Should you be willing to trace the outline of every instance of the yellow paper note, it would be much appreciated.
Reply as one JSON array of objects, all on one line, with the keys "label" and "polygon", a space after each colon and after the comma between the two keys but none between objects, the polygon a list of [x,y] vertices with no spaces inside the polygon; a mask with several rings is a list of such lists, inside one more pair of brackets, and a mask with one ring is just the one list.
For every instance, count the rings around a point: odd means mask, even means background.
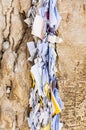
[{"label": "yellow paper note", "polygon": [[47,82],[45,86],[44,85],[44,90],[46,95],[49,100],[50,98],[50,96],[49,85]]},{"label": "yellow paper note", "polygon": [[61,109],[58,103],[55,98],[54,94],[53,93],[51,89],[51,101],[53,106],[54,112],[53,110],[53,115],[58,114],[61,112]]}]

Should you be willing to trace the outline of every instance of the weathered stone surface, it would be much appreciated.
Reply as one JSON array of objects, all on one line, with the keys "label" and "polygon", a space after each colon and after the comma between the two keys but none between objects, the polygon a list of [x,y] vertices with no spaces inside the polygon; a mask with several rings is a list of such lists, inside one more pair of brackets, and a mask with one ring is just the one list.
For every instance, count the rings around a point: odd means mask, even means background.
[{"label": "weathered stone surface", "polygon": [[86,112],[86,88],[86,2],[85,0],[79,1],[81,0],[77,1],[72,0],[72,1],[67,0],[60,2],[59,7],[60,13],[62,17],[62,20],[61,25],[59,29],[59,35],[63,36],[64,42],[65,43],[58,45],[57,44],[58,60],[58,80],[59,88],[61,96],[62,97],[65,104],[65,108],[61,115],[62,119],[61,119],[64,123],[64,125],[63,130],[81,130],[81,129],[85,130],[86,128],[86,118],[85,120]]},{"label": "weathered stone surface", "polygon": [[[27,118],[28,108],[29,90],[31,82],[30,77],[29,66],[27,62],[28,54],[26,48],[26,43],[28,40],[30,36],[29,35],[29,30],[28,32],[27,27],[24,23],[25,16],[30,6],[30,1],[28,1],[22,0],[22,2],[18,0],[1,0],[0,3],[0,130],[12,130],[23,129],[29,129],[27,126]],[[26,122],[26,128],[24,127],[23,128],[24,122]],[[8,88],[10,89],[9,94],[8,92]]]},{"label": "weathered stone surface", "polygon": [[[28,10],[31,4],[31,0],[0,0],[0,130],[29,130],[27,123],[28,109],[29,93],[29,89],[31,85],[30,70],[31,65],[26,61],[29,55],[26,46],[26,42],[32,40],[32,37],[30,33],[30,30],[24,22],[25,17],[26,18]],[[58,73],[57,74],[58,78],[58,82],[60,94],[65,104],[65,108],[61,115],[61,120],[63,123],[63,130],[85,130],[86,128],[86,72],[86,0],[77,0],[79,1],[71,0],[67,0],[63,1],[58,0],[58,6],[60,13],[62,17],[62,21],[58,31],[59,36],[63,37],[64,42],[57,45],[58,59],[57,65],[58,69]],[[10,91],[7,93],[9,87]]]}]

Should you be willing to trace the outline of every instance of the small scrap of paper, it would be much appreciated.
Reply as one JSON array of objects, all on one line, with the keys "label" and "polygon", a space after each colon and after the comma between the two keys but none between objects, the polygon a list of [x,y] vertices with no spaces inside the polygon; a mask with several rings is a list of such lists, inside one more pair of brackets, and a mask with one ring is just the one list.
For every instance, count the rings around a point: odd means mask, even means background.
[{"label": "small scrap of paper", "polygon": [[43,39],[46,31],[46,23],[42,17],[38,15],[36,15],[33,25],[32,30],[32,34],[40,38],[41,39]]}]

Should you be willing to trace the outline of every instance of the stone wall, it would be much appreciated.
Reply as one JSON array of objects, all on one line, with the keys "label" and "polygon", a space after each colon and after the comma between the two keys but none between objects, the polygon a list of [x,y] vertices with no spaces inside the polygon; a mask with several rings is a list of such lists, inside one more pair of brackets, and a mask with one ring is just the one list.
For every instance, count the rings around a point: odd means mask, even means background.
[{"label": "stone wall", "polygon": [[63,130],[86,130],[86,87],[86,0],[61,0],[63,1],[59,4],[59,8],[62,19],[61,25],[59,29],[59,35],[61,35],[64,40],[64,43],[59,45],[57,45],[58,57],[58,80],[60,92],[61,95],[65,104],[65,109],[62,113],[62,120],[64,123],[64,125]]},{"label": "stone wall", "polygon": [[[27,12],[30,6],[30,0],[0,0],[0,130],[29,130],[27,123],[28,108],[29,90],[29,89],[31,85],[31,80],[29,71],[30,71],[31,64],[27,62],[27,57],[28,59],[29,54],[26,47],[26,42],[32,40],[32,36],[30,34],[30,30],[24,22],[25,17],[26,19]],[[57,47],[58,57],[57,62],[58,72],[57,74],[60,94],[64,102],[65,106],[65,108],[61,115],[61,119],[63,123],[63,130],[85,130],[86,128],[86,110],[85,112],[86,104],[85,90],[86,84],[86,29],[86,0],[62,0],[58,0],[58,6],[60,13],[62,17],[62,21],[58,31],[59,35],[63,38],[64,42],[62,44],[58,44]],[[9,90],[11,92],[8,94]]]}]

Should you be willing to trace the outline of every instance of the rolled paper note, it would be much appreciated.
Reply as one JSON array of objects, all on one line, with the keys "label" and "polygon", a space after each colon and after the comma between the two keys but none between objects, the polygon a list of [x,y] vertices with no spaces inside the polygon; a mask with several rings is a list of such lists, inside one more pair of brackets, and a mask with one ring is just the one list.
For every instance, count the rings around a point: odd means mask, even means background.
[{"label": "rolled paper note", "polygon": [[51,43],[62,43],[63,41],[63,39],[59,37],[58,37],[55,35],[48,35],[48,41]]},{"label": "rolled paper note", "polygon": [[61,109],[57,101],[56,100],[52,90],[51,88],[51,100],[53,108],[53,115],[58,114],[61,112]]},{"label": "rolled paper note", "polygon": [[49,13],[49,19],[50,27],[53,28],[54,28],[55,32],[57,30],[60,24],[62,18],[61,17],[59,14],[58,9],[57,11],[56,0],[50,0],[50,4]]},{"label": "rolled paper note", "polygon": [[47,82],[44,87],[44,91],[46,96],[49,98],[47,99],[50,99],[49,86],[49,84]]},{"label": "rolled paper note", "polygon": [[48,41],[51,43],[55,43],[56,41],[56,36],[54,35],[48,35]]},{"label": "rolled paper note", "polygon": [[45,35],[46,31],[46,23],[43,18],[39,15],[35,15],[37,16],[35,17],[32,29],[32,34],[35,36],[41,38],[39,39],[43,39]]},{"label": "rolled paper note", "polygon": [[29,28],[31,26],[31,22],[30,18],[25,19],[24,21],[28,26]]}]

